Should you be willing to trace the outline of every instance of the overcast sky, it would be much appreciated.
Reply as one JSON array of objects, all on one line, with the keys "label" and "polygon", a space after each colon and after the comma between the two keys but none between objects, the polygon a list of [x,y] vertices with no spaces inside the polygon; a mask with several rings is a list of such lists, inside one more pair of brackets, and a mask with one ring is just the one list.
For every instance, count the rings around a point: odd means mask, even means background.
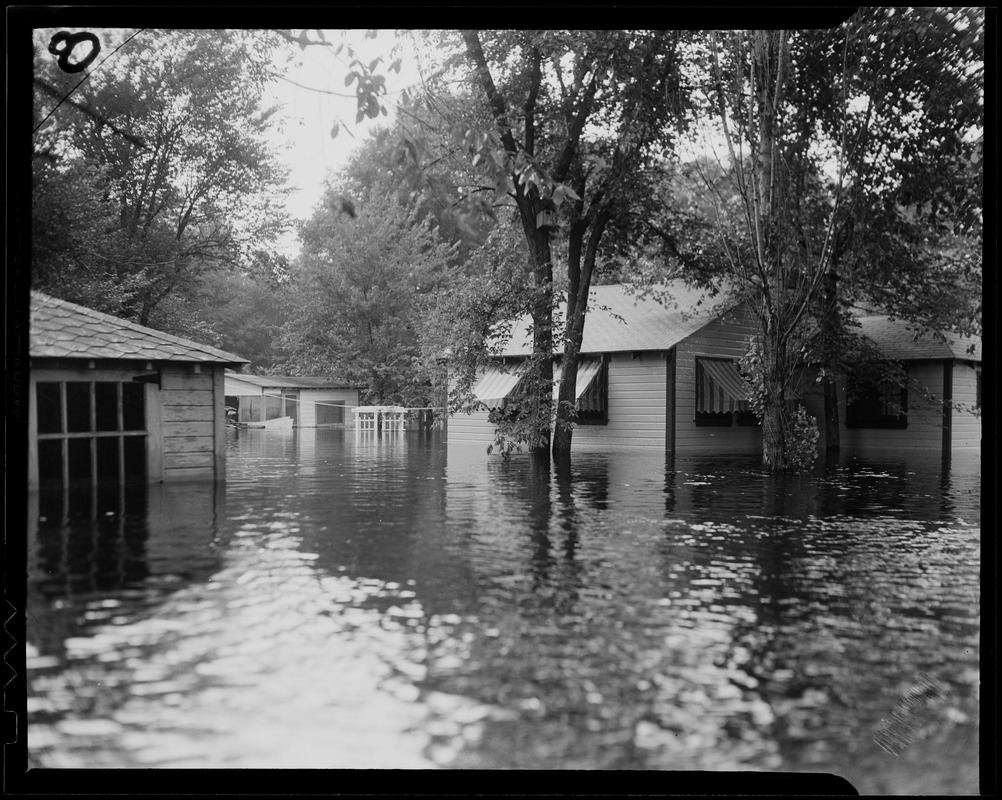
[{"label": "overcast sky", "polygon": [[[417,81],[415,61],[404,53],[400,73],[388,72],[385,68],[393,58],[391,52],[395,44],[402,44],[393,31],[381,31],[376,39],[365,39],[363,31],[348,31],[348,41],[365,64],[380,55],[384,58],[379,72],[387,77],[388,94],[385,100],[389,115],[377,121],[366,120],[356,125],[357,105],[353,86],[345,87],[345,80],[350,60],[345,51],[335,57],[333,47],[308,47],[302,54],[303,66],[288,73],[288,80],[275,80],[270,98],[284,106],[285,131],[275,141],[289,143],[290,148],[281,155],[291,169],[290,180],[298,189],[290,198],[289,211],[297,219],[308,218],[320,197],[328,173],[345,165],[352,151],[379,124],[384,124],[392,118],[395,100],[402,88]],[[341,32],[326,31],[329,41],[340,42]],[[336,121],[339,127],[338,136],[330,136]]]}]

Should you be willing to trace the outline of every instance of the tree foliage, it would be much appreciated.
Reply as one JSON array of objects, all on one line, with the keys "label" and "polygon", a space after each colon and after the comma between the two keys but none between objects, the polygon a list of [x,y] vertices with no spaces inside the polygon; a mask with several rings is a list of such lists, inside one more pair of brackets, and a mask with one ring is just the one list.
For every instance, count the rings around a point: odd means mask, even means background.
[{"label": "tree foliage", "polygon": [[[437,42],[452,55],[446,66],[475,90],[468,103],[443,105],[438,95],[426,101],[440,104],[439,114],[450,119],[451,145],[476,170],[473,182],[456,190],[456,207],[481,208],[512,207],[527,248],[529,286],[532,290],[533,354],[524,384],[532,396],[520,439],[538,452],[548,451],[553,427],[553,452],[569,453],[573,426],[573,394],[588,291],[599,265],[602,242],[610,231],[627,229],[643,204],[644,167],[670,150],[672,128],[666,123],[681,120],[679,44],[686,34],[670,31],[522,31],[448,31]],[[417,169],[442,156],[428,153],[425,139],[415,133],[404,152]],[[562,338],[554,342],[553,309],[566,298],[566,324]],[[552,402],[553,358],[562,357],[561,391],[555,410]]]},{"label": "tree foliage", "polygon": [[849,303],[868,302],[926,325],[971,332],[979,325],[980,265],[976,256],[980,245],[980,144],[971,135],[981,124],[980,72],[983,29],[976,15],[933,9],[870,9],[832,30],[711,32],[705,54],[704,90],[723,152],[716,170],[694,169],[713,217],[714,247],[723,274],[759,314],[763,403],[764,463],[777,470],[789,467],[800,368],[808,357],[831,371],[846,367],[837,345],[852,334],[846,327]]},{"label": "tree foliage", "polygon": [[[419,334],[423,305],[443,286],[455,248],[441,242],[432,221],[376,187],[364,193],[359,186],[331,186],[322,203],[301,231],[303,250],[293,269],[289,288],[292,313],[279,334],[278,346],[282,356],[280,370],[303,375],[321,375],[366,385],[366,402],[393,403],[419,407],[431,405],[434,370],[422,358]],[[344,210],[341,199],[346,192],[361,198],[354,216]]]},{"label": "tree foliage", "polygon": [[[33,281],[38,287],[150,325],[183,331],[188,322],[163,312],[190,295],[206,268],[236,265],[280,231],[285,223],[280,190],[284,177],[264,136],[274,123],[274,109],[263,108],[260,90],[276,51],[276,39],[259,31],[142,31],[128,40],[117,40],[121,32],[101,31],[107,50],[112,43],[122,45],[80,84],[78,76],[62,73],[43,49],[50,31],[36,31],[36,105]],[[59,233],[60,220],[73,219],[71,236]],[[70,96],[75,104],[56,105],[55,95]]]}]

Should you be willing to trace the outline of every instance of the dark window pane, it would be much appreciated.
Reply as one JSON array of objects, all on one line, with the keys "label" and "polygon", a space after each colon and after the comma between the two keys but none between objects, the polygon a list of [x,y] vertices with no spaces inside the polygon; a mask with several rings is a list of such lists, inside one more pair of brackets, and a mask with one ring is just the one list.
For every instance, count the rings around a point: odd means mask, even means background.
[{"label": "dark window pane", "polygon": [[123,429],[129,431],[146,430],[145,407],[144,397],[145,393],[145,385],[141,383],[123,383],[122,388],[123,414]]},{"label": "dark window pane", "polygon": [[39,442],[38,452],[39,456],[38,470],[40,484],[55,483],[61,484],[63,480],[62,468],[63,460],[63,440],[45,440]]},{"label": "dark window pane", "polygon": [[345,410],[344,401],[331,401],[329,400],[316,403],[316,419],[318,425],[344,424],[344,416]]},{"label": "dark window pane", "polygon": [[96,439],[97,449],[97,471],[99,480],[113,482],[120,482],[119,463],[119,449],[120,439],[116,437],[103,437]]},{"label": "dark window pane", "polygon": [[87,382],[67,382],[66,387],[67,417],[68,432],[84,432],[92,430],[91,425],[91,384]]},{"label": "dark window pane", "polygon": [[68,439],[67,443],[68,451],[68,471],[70,482],[91,480],[91,458],[93,439]]},{"label": "dark window pane", "polygon": [[96,431],[119,431],[118,398],[118,388],[120,384],[108,382],[97,382],[95,386],[95,405]]},{"label": "dark window pane", "polygon": [[130,483],[146,482],[147,477],[146,452],[146,436],[125,436],[124,442],[125,482]]},{"label": "dark window pane", "polygon": [[60,388],[60,384],[51,382],[39,382],[36,387],[38,433],[57,433],[62,432],[62,406]]}]

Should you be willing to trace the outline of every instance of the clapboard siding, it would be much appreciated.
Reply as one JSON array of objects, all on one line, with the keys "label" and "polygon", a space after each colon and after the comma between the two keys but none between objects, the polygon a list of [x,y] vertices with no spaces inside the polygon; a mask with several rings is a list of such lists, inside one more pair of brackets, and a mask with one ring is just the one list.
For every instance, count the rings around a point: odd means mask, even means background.
[{"label": "clapboard siding", "polygon": [[447,439],[449,443],[473,443],[487,445],[491,444],[494,440],[493,426],[488,422],[488,411],[476,411],[469,414],[458,412],[449,418],[448,425]]},{"label": "clapboard siding", "polygon": [[162,368],[160,398],[162,421],[162,452],[163,476],[165,481],[187,480],[193,477],[210,478],[222,478],[224,474],[225,422],[222,389],[223,366],[203,365],[196,368],[191,365],[169,365]]},{"label": "clapboard siding", "polygon": [[746,307],[740,307],[709,324],[681,342],[676,346],[675,399],[676,406],[675,425],[675,448],[677,453],[761,453],[762,441],[760,426],[733,426],[729,427],[697,426],[695,422],[695,366],[697,357],[729,358],[736,361],[747,352],[751,336],[756,332],[756,319]]},{"label": "clapboard siding", "polygon": [[187,420],[167,422],[163,422],[163,433],[164,437],[204,436],[214,436],[214,422],[210,419],[208,420]]},{"label": "clapboard siding", "polygon": [[975,412],[977,400],[977,378],[976,365],[970,362],[955,362],[953,369],[953,400],[961,405],[952,412],[952,445],[954,449],[971,449],[980,448],[982,436],[981,416]]},{"label": "clapboard siding", "polygon": [[664,449],[666,424],[665,413],[666,379],[664,353],[644,352],[635,354],[613,354],[608,357],[608,421],[606,425],[580,426],[575,429],[572,446],[579,449],[631,447]]}]

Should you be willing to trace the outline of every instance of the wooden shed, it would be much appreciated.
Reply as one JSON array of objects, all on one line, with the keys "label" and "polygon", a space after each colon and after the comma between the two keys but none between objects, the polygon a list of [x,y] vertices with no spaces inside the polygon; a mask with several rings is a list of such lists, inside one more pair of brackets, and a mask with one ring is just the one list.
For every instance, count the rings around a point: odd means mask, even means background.
[{"label": "wooden shed", "polygon": [[353,418],[350,410],[358,407],[360,387],[344,382],[318,377],[280,376],[258,376],[227,371],[224,382],[228,408],[235,409],[235,422],[256,427],[277,418],[290,418],[292,427],[307,428],[340,428],[351,427]]},{"label": "wooden shed", "polygon": [[113,483],[195,480],[220,480],[225,478],[225,444],[224,369],[249,363],[235,355],[34,291],[30,295],[29,489]]}]

